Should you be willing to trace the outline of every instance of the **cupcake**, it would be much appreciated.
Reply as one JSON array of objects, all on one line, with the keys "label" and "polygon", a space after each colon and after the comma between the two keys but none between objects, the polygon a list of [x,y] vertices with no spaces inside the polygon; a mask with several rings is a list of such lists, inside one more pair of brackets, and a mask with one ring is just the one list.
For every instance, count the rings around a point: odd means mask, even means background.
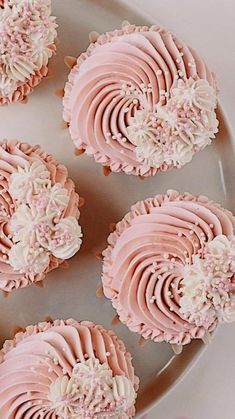
[{"label": "cupcake", "polygon": [[110,171],[143,176],[149,176],[174,167],[179,168],[191,161],[194,154],[210,144],[219,128],[215,113],[217,89],[214,76],[197,53],[176,36],[157,26],[143,27],[128,24],[121,29],[101,35],[88,47],[87,51],[79,56],[69,75],[68,81],[65,86],[63,119],[68,123],[72,139],[79,153],[85,152]]},{"label": "cupcake", "polygon": [[50,155],[45,152],[38,146],[33,146],[15,141],[5,141],[0,144],[0,284],[0,289],[7,292],[20,288],[44,279],[46,273],[56,268],[63,262],[74,255],[80,248],[82,235],[80,226],[78,222],[79,216],[79,197],[75,190],[74,182],[69,179],[67,169]]},{"label": "cupcake", "polygon": [[0,417],[7,419],[11,419],[24,417],[32,419],[41,418],[71,418],[82,419],[105,418],[128,419],[133,417],[135,412],[134,406],[138,387],[138,378],[135,376],[130,354],[126,350],[124,345],[113,332],[107,330],[90,322],[78,322],[71,319],[66,321],[62,320],[57,320],[52,323],[46,322],[33,326],[28,326],[24,332],[19,333],[10,341],[6,341],[0,353]]},{"label": "cupcake", "polygon": [[5,105],[14,102],[24,100],[48,73],[48,61],[56,51],[55,40],[57,36],[55,18],[51,16],[51,0],[0,0],[0,30],[1,34],[0,39],[0,105]]},{"label": "cupcake", "polygon": [[104,252],[102,281],[105,296],[111,300],[122,322],[126,324],[131,331],[139,333],[143,338],[159,342],[165,341],[171,343],[178,352],[182,345],[188,344],[192,339],[197,338],[207,341],[219,323],[235,321],[235,217],[228,211],[204,196],[195,196],[188,193],[182,194],[169,190],[166,195],[158,195],[134,205],[129,213],[116,226],[116,230],[108,237],[108,246]]}]

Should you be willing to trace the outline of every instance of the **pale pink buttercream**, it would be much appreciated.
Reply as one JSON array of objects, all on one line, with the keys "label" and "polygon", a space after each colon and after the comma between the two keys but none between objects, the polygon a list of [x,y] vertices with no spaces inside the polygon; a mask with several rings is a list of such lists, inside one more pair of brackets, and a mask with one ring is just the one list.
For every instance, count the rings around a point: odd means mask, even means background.
[{"label": "pale pink buttercream", "polygon": [[[139,380],[135,375],[131,360],[131,356],[126,350],[124,345],[113,332],[105,330],[102,326],[95,325],[90,322],[78,322],[72,319],[66,321],[62,320],[57,320],[52,323],[46,322],[33,326],[28,326],[25,331],[17,334],[13,340],[6,341],[0,353],[0,416],[5,419],[12,419],[23,417],[27,419],[41,418],[60,419],[53,408],[50,399],[50,387],[58,378],[62,378],[65,374],[70,377],[74,366],[79,362],[83,362],[89,358],[97,358],[102,364],[107,363],[114,375],[123,375],[129,379],[137,392]],[[131,408],[126,417],[133,417],[135,408]]]},{"label": "pale pink buttercream", "polygon": [[[204,62],[193,49],[189,47],[180,39],[161,28],[154,26],[150,27],[129,25],[121,29],[101,35],[96,42],[90,45],[86,52],[80,55],[75,66],[71,71],[65,87],[64,106],[64,120],[68,122],[71,136],[77,149],[84,149],[87,154],[93,156],[96,161],[116,172],[124,171],[125,173],[146,176],[155,174],[160,170],[166,171],[170,165],[163,163],[161,168],[151,167],[138,161],[134,151],[135,147],[127,138],[127,126],[138,109],[152,110],[157,103],[165,104],[167,99],[160,96],[162,91],[169,93],[171,88],[175,85],[180,70],[184,79],[194,78],[195,80],[204,79],[216,90],[214,75],[210,71]],[[131,83],[139,94],[139,101],[133,103],[133,91],[123,95],[123,84]],[[147,89],[149,84],[152,91],[143,91],[142,84]]]},{"label": "pale pink buttercream", "polygon": [[64,261],[51,255],[49,264],[45,272],[34,276],[20,273],[14,270],[12,266],[8,263],[7,256],[13,244],[11,238],[9,238],[9,222],[12,216],[15,212],[18,206],[9,193],[8,187],[9,179],[12,173],[17,172],[18,167],[24,168],[27,162],[31,163],[35,161],[40,161],[45,165],[50,174],[52,184],[58,183],[67,190],[69,198],[68,204],[63,213],[63,217],[73,216],[78,220],[80,213],[78,208],[79,202],[79,197],[75,190],[75,186],[72,180],[68,176],[68,172],[66,167],[58,162],[53,156],[49,155],[38,146],[31,146],[25,143],[22,143],[15,140],[5,141],[0,144],[0,201],[1,207],[5,210],[6,216],[1,215],[0,224],[1,229],[0,246],[0,271],[1,275],[0,282],[0,289],[9,292],[14,289],[24,287],[34,282],[40,281],[44,278],[46,273],[58,267]]},{"label": "pale pink buttercream", "polygon": [[180,293],[184,266],[188,263],[192,263],[193,256],[199,254],[206,244],[218,235],[233,236],[235,231],[235,218],[232,213],[207,198],[203,196],[196,196],[186,193],[182,195],[175,191],[168,191],[166,195],[158,195],[154,198],[139,202],[132,207],[130,212],[116,226],[116,230],[108,237],[108,247],[103,253],[104,258],[102,279],[105,296],[111,300],[121,319],[132,331],[140,333],[146,339],[150,338],[158,342],[165,341],[175,344],[188,344],[192,338],[203,338],[206,332],[210,332],[214,330],[217,324],[216,320],[208,329],[191,324],[184,319],[179,310]]},{"label": "pale pink buttercream", "polygon": [[2,87],[14,82],[14,87],[7,93],[0,96],[0,106],[9,104],[18,101],[23,101],[33,90],[48,74],[48,59],[57,52],[55,43],[56,35],[56,27],[55,18],[50,15],[51,11],[51,4],[50,0],[28,0],[20,2],[16,0],[0,0],[1,39],[0,76],[0,92]]}]

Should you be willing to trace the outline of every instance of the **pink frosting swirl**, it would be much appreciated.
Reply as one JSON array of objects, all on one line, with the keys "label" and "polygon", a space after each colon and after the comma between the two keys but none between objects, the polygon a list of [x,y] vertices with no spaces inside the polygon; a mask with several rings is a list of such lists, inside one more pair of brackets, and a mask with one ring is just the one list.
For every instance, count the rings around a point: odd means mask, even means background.
[{"label": "pink frosting swirl", "polygon": [[41,281],[45,278],[46,273],[58,267],[64,261],[51,255],[48,267],[44,272],[33,276],[27,274],[23,274],[18,271],[14,270],[8,261],[8,254],[13,245],[12,238],[10,234],[9,223],[19,204],[13,199],[9,192],[9,180],[12,174],[16,172],[19,167],[24,168],[27,163],[38,162],[42,162],[50,173],[50,177],[52,184],[59,184],[67,190],[68,198],[68,202],[63,214],[63,217],[73,216],[78,220],[80,213],[78,208],[79,202],[79,196],[75,191],[75,186],[72,180],[68,176],[68,172],[66,167],[58,162],[53,156],[49,155],[38,146],[32,146],[28,144],[19,142],[15,140],[5,141],[0,144],[0,205],[1,209],[0,216],[0,271],[1,275],[0,284],[0,289],[9,292],[17,288],[25,287],[33,282]]},{"label": "pink frosting swirl", "polygon": [[173,344],[188,344],[192,338],[203,338],[205,333],[213,331],[217,324],[216,320],[208,328],[190,323],[182,315],[180,311],[180,296],[182,288],[183,273],[185,265],[192,262],[194,255],[200,255],[206,244],[218,235],[233,236],[235,229],[235,218],[232,213],[207,198],[203,196],[196,196],[186,193],[182,195],[175,191],[168,191],[166,195],[158,195],[154,198],[139,202],[132,207],[130,212],[116,226],[116,230],[108,237],[108,246],[103,253],[104,258],[102,279],[105,296],[111,300],[121,319],[132,331],[140,333],[145,339],[149,338],[157,342],[167,341]]},{"label": "pink frosting swirl", "polygon": [[135,145],[128,138],[127,126],[131,124],[133,117],[139,109],[152,111],[159,102],[162,106],[167,102],[166,96],[162,96],[162,92],[169,96],[171,88],[175,86],[180,73],[182,78],[187,79],[191,78],[195,80],[204,79],[215,89],[215,82],[214,76],[196,52],[175,36],[163,29],[155,26],[150,27],[130,25],[118,30],[101,35],[96,42],[90,45],[85,53],[81,54],[71,72],[65,87],[64,106],[64,120],[68,122],[71,136],[76,147],[94,157],[96,161],[116,172],[124,171],[125,173],[146,176],[155,174],[160,170],[168,170],[169,164],[162,164],[160,169],[156,167],[152,167],[139,161],[135,153]]},{"label": "pink frosting swirl", "polygon": [[[134,374],[134,370],[131,361],[131,356],[126,350],[124,345],[113,332],[105,330],[102,326],[95,325],[90,322],[78,322],[71,319],[66,321],[62,320],[57,320],[52,323],[46,322],[33,326],[28,326],[24,332],[19,333],[10,341],[6,341],[0,353],[0,416],[6,419],[11,419],[23,417],[27,419],[41,418],[54,419],[61,417],[52,406],[50,395],[51,385],[64,376],[71,377],[74,366],[78,365],[89,358],[97,358],[102,364],[107,363],[114,375],[125,376],[130,380],[137,391],[139,379]],[[134,415],[133,407],[125,418]]]}]

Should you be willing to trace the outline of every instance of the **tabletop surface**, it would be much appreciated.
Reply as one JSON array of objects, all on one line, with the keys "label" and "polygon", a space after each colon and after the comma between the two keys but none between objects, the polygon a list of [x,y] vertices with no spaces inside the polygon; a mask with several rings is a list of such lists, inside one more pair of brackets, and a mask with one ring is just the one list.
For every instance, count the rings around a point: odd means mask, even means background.
[{"label": "tabletop surface", "polygon": [[[235,50],[234,46],[235,32],[234,20],[235,16],[235,0],[199,0],[195,1],[181,0],[131,0],[132,6],[137,8],[153,20],[178,34],[201,53],[217,76],[220,92],[220,101],[227,116],[234,133],[235,131],[234,105],[235,101],[235,80],[234,76],[235,64]],[[235,399],[234,395],[235,373],[234,351],[235,347],[235,325],[231,324],[220,328],[207,350],[198,363],[182,382],[171,391],[156,407],[148,416],[148,419],[235,419]],[[130,5],[130,0],[123,1]]]}]

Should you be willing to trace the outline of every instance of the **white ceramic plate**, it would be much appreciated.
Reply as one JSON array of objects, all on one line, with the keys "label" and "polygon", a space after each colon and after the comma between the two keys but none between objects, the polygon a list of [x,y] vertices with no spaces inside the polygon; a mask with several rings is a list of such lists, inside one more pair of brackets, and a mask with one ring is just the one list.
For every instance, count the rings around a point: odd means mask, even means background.
[{"label": "white ceramic plate", "polygon": [[232,191],[232,185],[235,179],[232,175],[234,152],[231,133],[220,111],[220,133],[213,145],[194,157],[193,162],[180,170],[174,170],[142,181],[137,178],[119,174],[112,174],[107,178],[102,175],[102,167],[86,156],[76,157],[68,130],[62,128],[62,102],[52,93],[57,89],[63,87],[68,71],[63,62],[65,55],[78,55],[89,45],[88,36],[90,31],[95,30],[102,32],[120,26],[122,21],[126,19],[138,24],[150,23],[131,9],[114,0],[53,0],[54,13],[58,18],[60,43],[57,55],[52,64],[54,76],[44,81],[29,98],[28,105],[16,104],[0,109],[0,138],[16,138],[34,144],[40,144],[46,151],[50,152],[68,167],[70,175],[75,182],[79,193],[85,198],[86,203],[81,212],[81,222],[84,233],[84,244],[79,254],[72,259],[68,270],[59,269],[48,275],[43,289],[32,286],[13,293],[6,299],[0,296],[0,343],[12,336],[15,325],[23,326],[41,321],[47,316],[54,318],[71,318],[92,320],[114,330],[124,341],[128,349],[133,355],[136,372],[141,380],[141,389],[137,404],[138,417],[140,417],[170,389],[196,361],[205,347],[198,340],[187,346],[181,355],[174,357],[169,345],[149,342],[142,348],[138,343],[139,337],[131,332],[123,325],[112,326],[111,321],[115,314],[109,301],[95,298],[101,271],[101,264],[94,256],[94,252],[103,249],[109,232],[109,224],[120,220],[134,202],[159,193],[164,193],[168,188],[204,194],[232,209],[235,205],[235,197]]}]

